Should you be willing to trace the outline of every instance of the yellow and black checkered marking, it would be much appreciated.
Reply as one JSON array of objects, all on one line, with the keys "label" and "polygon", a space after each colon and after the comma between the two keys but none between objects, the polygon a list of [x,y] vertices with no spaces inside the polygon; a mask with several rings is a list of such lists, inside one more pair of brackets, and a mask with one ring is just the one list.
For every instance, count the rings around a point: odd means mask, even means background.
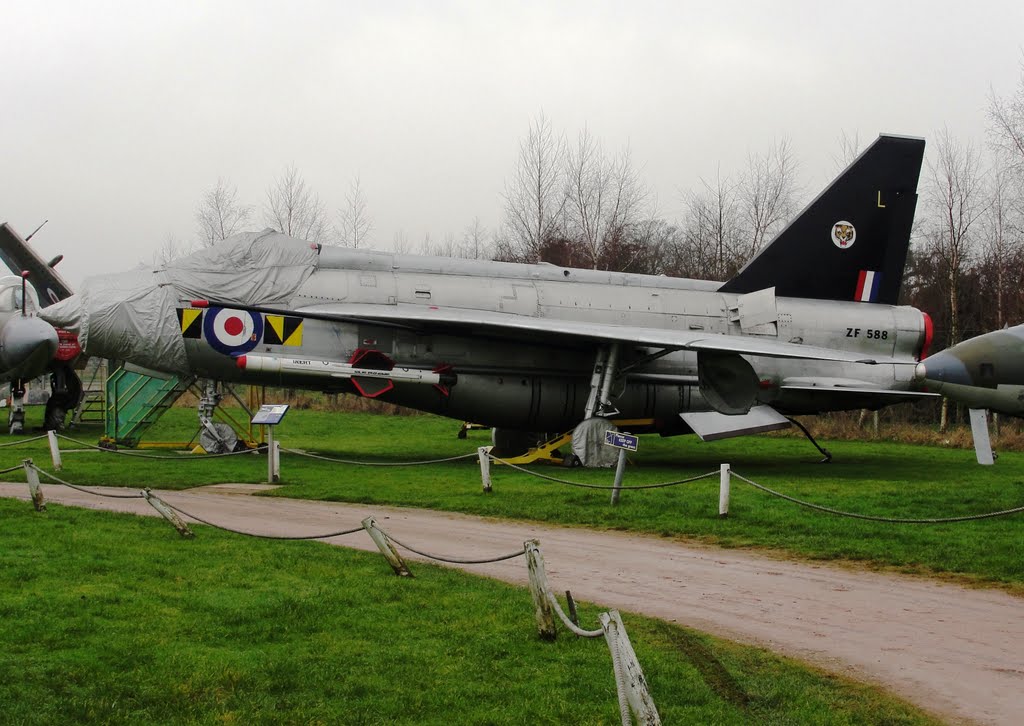
[{"label": "yellow and black checkered marking", "polygon": [[303,319],[299,317],[266,314],[263,341],[266,344],[292,346],[302,346],[302,329]]},{"label": "yellow and black checkered marking", "polygon": [[191,308],[177,308],[177,314],[183,338],[201,339],[202,319],[203,310]]}]

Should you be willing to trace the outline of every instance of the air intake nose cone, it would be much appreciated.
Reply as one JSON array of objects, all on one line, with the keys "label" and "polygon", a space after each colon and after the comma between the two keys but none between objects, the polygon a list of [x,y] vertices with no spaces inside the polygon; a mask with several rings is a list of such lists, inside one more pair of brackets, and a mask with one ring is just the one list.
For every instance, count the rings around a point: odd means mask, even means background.
[{"label": "air intake nose cone", "polygon": [[923,372],[925,380],[941,383],[949,383],[969,386],[974,384],[967,367],[963,360],[955,354],[946,350],[929,357],[917,366],[915,373],[915,377]]},{"label": "air intake nose cone", "polygon": [[0,326],[0,363],[10,378],[21,378],[35,376],[43,372],[47,363],[53,359],[58,347],[58,338],[55,328],[39,318],[15,316],[10,318]]}]

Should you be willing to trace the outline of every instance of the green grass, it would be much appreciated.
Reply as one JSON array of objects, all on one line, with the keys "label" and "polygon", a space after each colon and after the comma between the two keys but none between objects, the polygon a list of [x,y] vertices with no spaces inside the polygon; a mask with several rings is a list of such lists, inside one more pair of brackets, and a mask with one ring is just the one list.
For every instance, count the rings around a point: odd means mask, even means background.
[{"label": "green grass", "polygon": [[[416,563],[414,580],[394,577],[380,556],[314,543],[289,543],[247,539],[199,526],[196,540],[181,540],[162,520],[52,506],[39,515],[24,501],[0,501],[0,723],[253,724],[414,723],[418,724],[619,723],[610,657],[603,640],[579,640],[563,632],[554,644],[537,639],[528,591],[454,571]],[[757,649],[738,646],[661,622],[624,614],[624,620],[665,724],[923,724],[935,721],[877,690],[817,672]],[[583,623],[594,624],[598,609],[582,606]]]},{"label": "green grass", "polygon": [[[476,460],[420,467],[364,467],[341,465],[283,454],[282,471],[285,484],[274,496],[431,508],[489,516],[639,532],[704,541],[728,547],[757,547],[805,558],[848,561],[999,586],[1024,594],[1024,515],[982,521],[937,525],[886,524],[843,518],[811,511],[767,495],[734,479],[729,518],[718,518],[718,477],[665,490],[625,491],[617,508],[609,505],[609,492],[574,488],[493,466],[494,493],[482,495]],[[978,467],[971,451],[890,443],[825,442],[835,455],[833,464],[819,464],[817,452],[804,439],[760,436],[704,444],[692,436],[667,439],[647,435],[626,477],[626,485],[672,480],[715,469],[726,461],[740,474],[788,494],[842,510],[889,517],[938,518],[1024,506],[1024,454],[1006,452],[994,467]],[[277,431],[284,445],[351,459],[428,459],[466,453],[490,441],[486,432],[471,432],[468,441],[456,439],[457,422],[430,416],[383,416],[293,410]],[[192,463],[133,460],[101,454],[67,454],[63,476],[75,483],[182,488],[223,481],[261,482],[266,478],[266,458],[246,456]],[[155,436],[168,440],[186,440],[195,429],[193,411],[176,409],[167,414]],[[536,466],[535,470],[583,482],[611,484],[613,472]],[[44,467],[48,461],[44,442],[25,449],[0,449],[0,467],[17,463],[28,451]]]}]

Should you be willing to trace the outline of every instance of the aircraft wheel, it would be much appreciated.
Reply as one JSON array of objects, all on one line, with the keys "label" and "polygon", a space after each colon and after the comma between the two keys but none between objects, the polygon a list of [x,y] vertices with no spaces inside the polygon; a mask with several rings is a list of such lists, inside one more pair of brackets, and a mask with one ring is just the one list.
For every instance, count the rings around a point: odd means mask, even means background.
[{"label": "aircraft wheel", "polygon": [[532,432],[498,428],[493,428],[492,433],[493,455],[499,458],[509,458],[523,455],[531,448],[536,446],[539,442],[543,441],[543,434]]}]

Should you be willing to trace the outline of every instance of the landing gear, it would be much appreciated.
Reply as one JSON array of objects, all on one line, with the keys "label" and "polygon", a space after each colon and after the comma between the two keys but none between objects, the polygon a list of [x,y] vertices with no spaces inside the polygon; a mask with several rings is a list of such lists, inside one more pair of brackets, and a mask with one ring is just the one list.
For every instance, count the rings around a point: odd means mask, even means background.
[{"label": "landing gear", "polygon": [[590,392],[585,410],[584,419],[588,419],[595,416],[606,417],[617,415],[619,411],[611,403],[612,384],[616,376],[619,352],[619,346],[616,342],[607,346],[603,346],[598,349],[596,356],[590,384]]},{"label": "landing gear", "polygon": [[20,434],[24,433],[24,426],[25,414],[24,410],[26,390],[24,384],[21,380],[11,381],[11,406],[9,416],[9,434]]},{"label": "landing gear", "polygon": [[66,414],[77,407],[83,395],[82,381],[69,363],[60,363],[53,368],[50,379],[51,393],[45,407],[43,429],[49,431],[59,431],[63,429]]},{"label": "landing gear", "polygon": [[785,417],[795,426],[796,426],[824,457],[819,463],[831,463],[832,455],[828,450],[819,445],[815,439],[804,425],[792,417]]},{"label": "landing gear", "polygon": [[214,422],[213,417],[214,411],[225,395],[218,390],[216,382],[207,380],[198,405],[198,412],[201,428],[199,439],[199,444],[207,453],[214,454],[227,453],[235,451],[239,448],[239,437],[229,424]]}]

